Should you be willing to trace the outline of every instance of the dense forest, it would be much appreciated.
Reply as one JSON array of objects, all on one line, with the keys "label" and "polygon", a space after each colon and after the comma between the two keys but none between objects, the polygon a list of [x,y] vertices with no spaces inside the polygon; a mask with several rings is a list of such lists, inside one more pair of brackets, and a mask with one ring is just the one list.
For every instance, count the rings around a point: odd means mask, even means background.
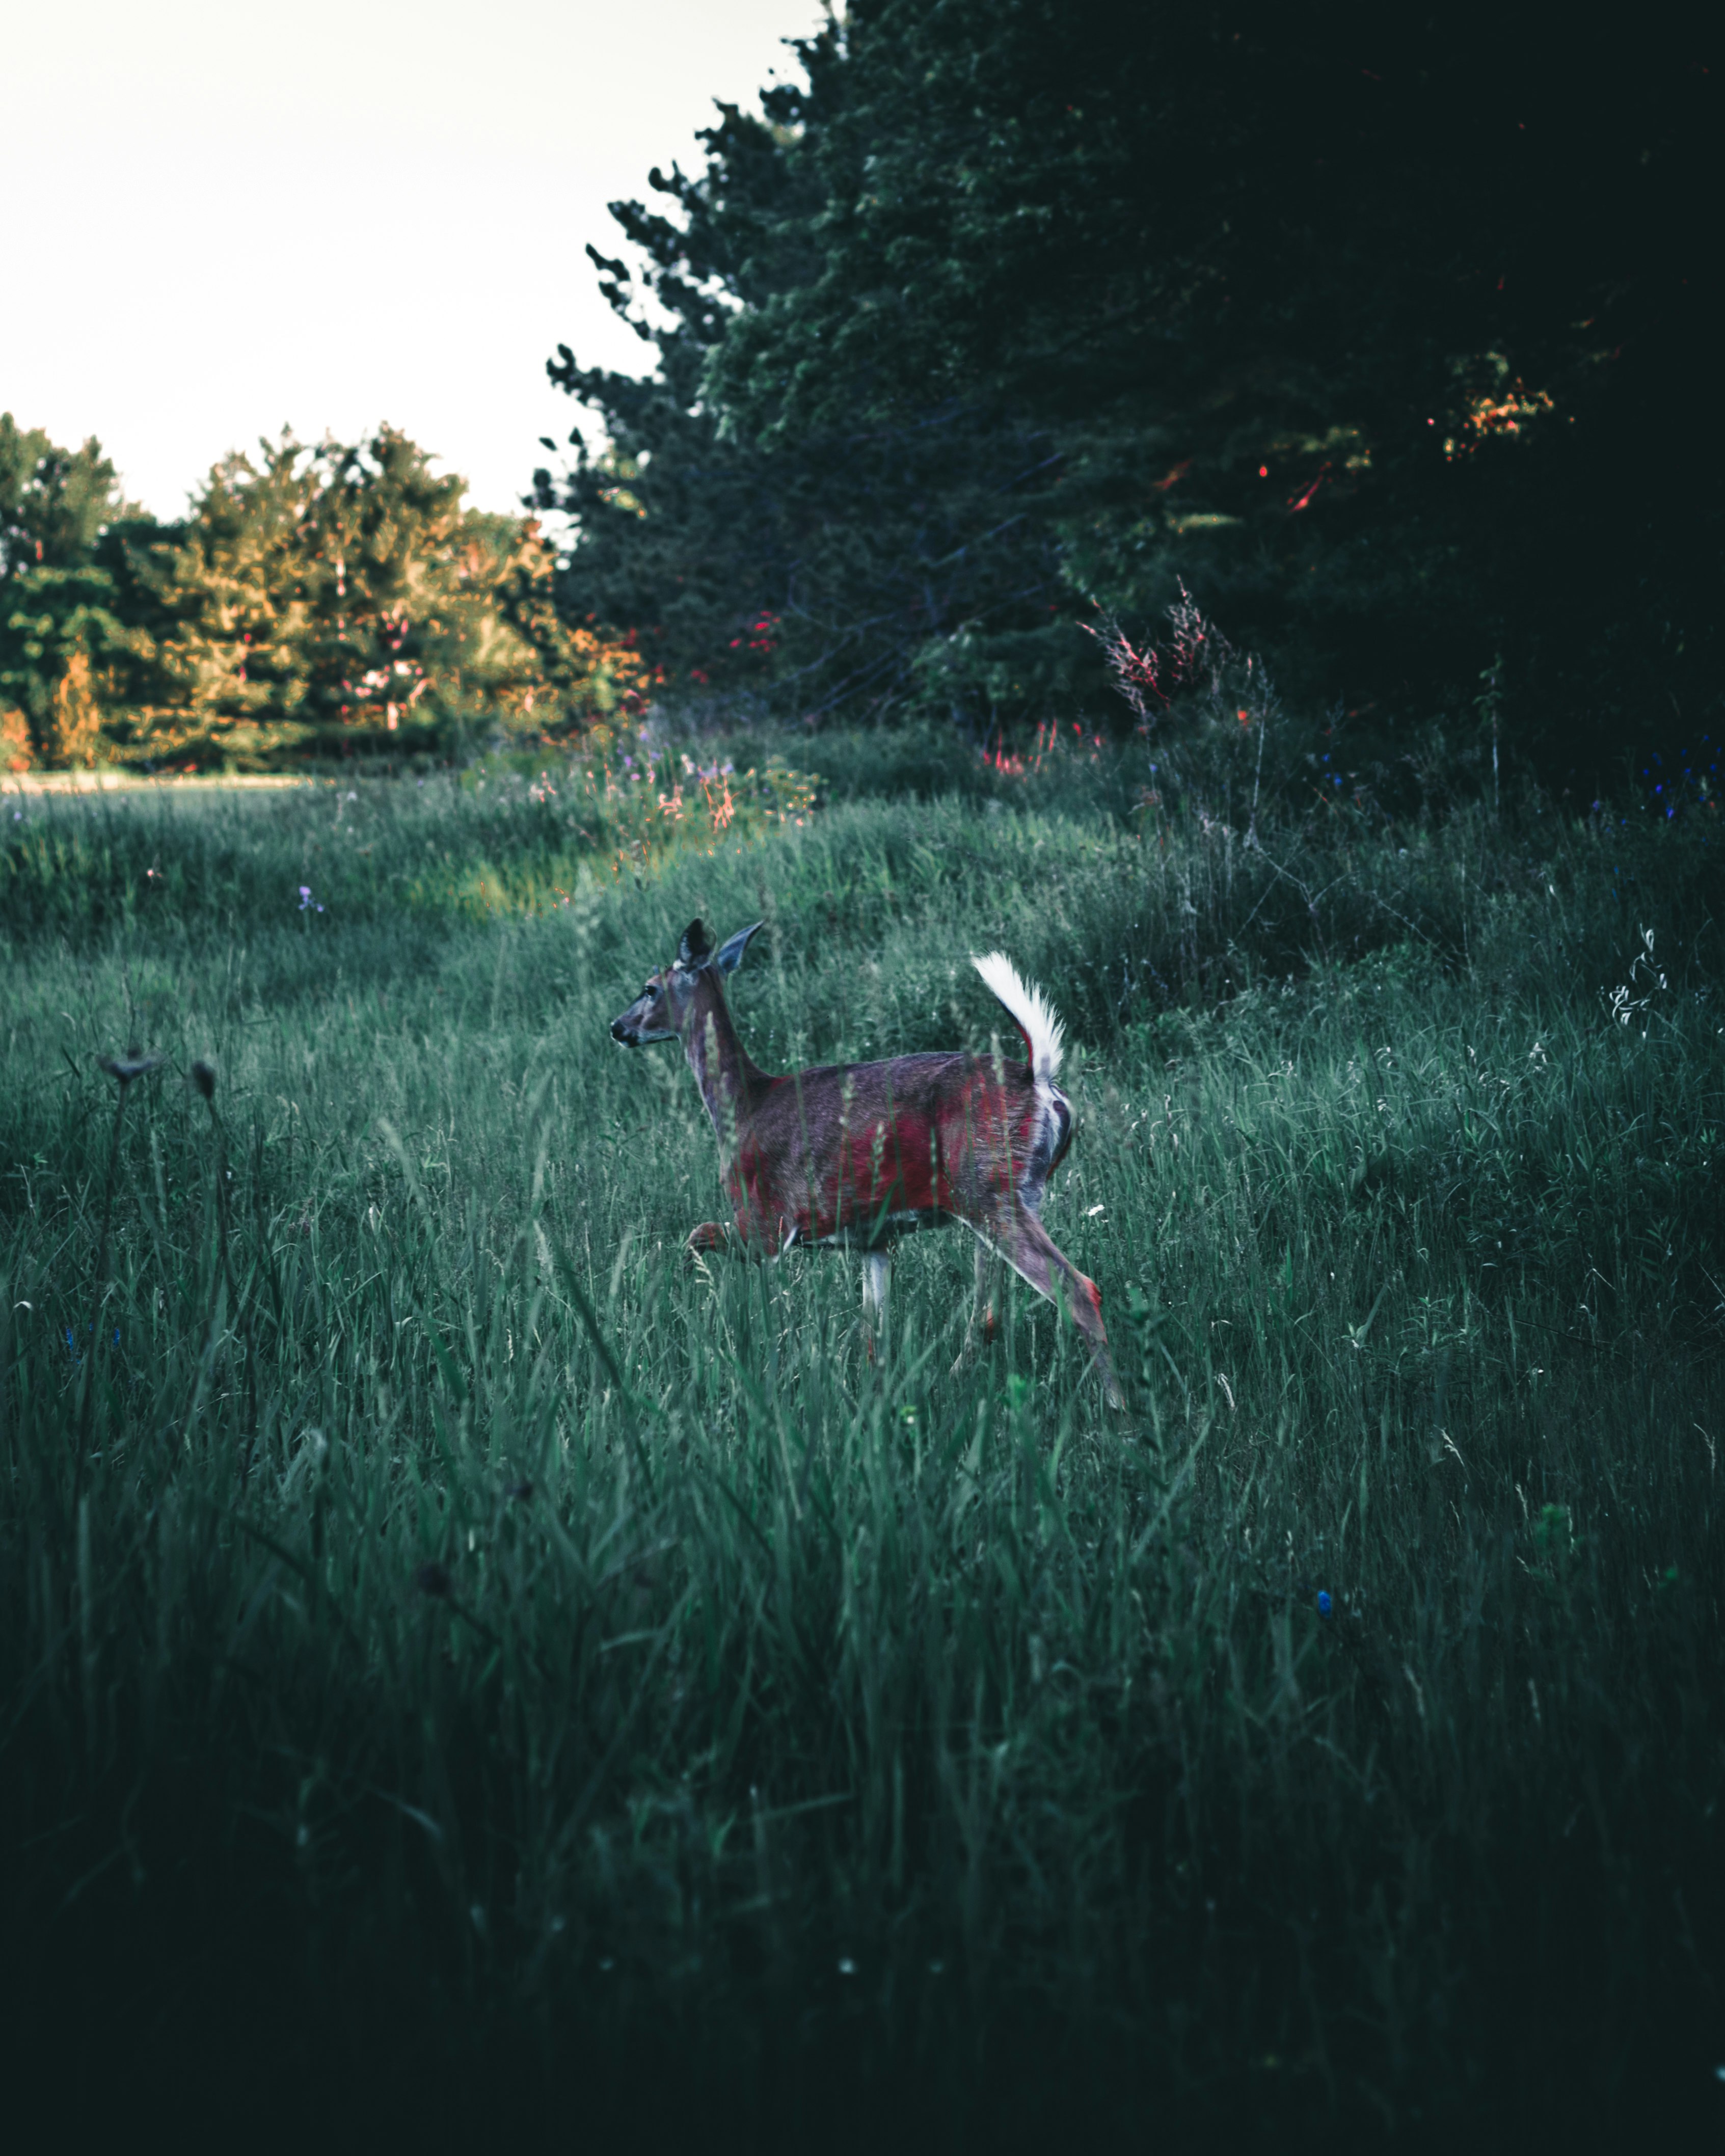
[{"label": "dense forest", "polygon": [[1717,267],[1697,224],[1720,143],[1707,53],[1654,9],[1635,33],[1540,8],[1455,6],[1397,16],[1348,4],[1108,8],[1088,0],[859,0],[797,49],[798,74],[707,131],[699,169],[652,172],[655,204],[617,203],[623,254],[588,252],[657,362],[641,379],[585,367],[565,348],[551,370],[583,408],[570,468],[538,475],[537,501],[572,512],[578,534],[561,582],[568,613],[635,624],[682,698],[733,712],[947,716],[974,734],[1106,701],[1104,672],[1079,627],[1115,616],[1142,635],[1186,586],[1234,637],[1350,723],[1361,753],[1394,753],[1396,730],[1445,721],[1452,745],[1488,716],[1546,767],[1609,778],[1629,747],[1717,736],[1717,436],[1706,425]]},{"label": "dense forest", "polygon": [[1486,742],[1589,793],[1619,787],[1635,752],[1698,751],[1719,734],[1720,450],[1707,412],[1717,270],[1697,206],[1717,196],[1717,74],[1697,33],[1656,8],[1634,38],[1542,8],[1457,5],[1398,18],[1333,1],[1124,10],[1043,0],[860,0],[800,42],[754,110],[723,105],[691,168],[653,169],[648,199],[612,205],[621,239],[585,245],[607,300],[642,341],[639,374],[590,367],[563,346],[549,367],[580,408],[567,449],[532,475],[529,519],[482,516],[400,436],[310,449],[286,439],[219,465],[183,523],[162,526],[129,509],[96,444],[69,453],[8,419],[0,425],[0,725],[13,764],[116,759],[160,768],[415,748],[443,756],[513,734],[566,732],[650,701],[688,725],[933,719],[981,742],[1066,716],[1129,723],[1089,629],[1149,642],[1183,588],[1382,778],[1425,742],[1483,770]]}]

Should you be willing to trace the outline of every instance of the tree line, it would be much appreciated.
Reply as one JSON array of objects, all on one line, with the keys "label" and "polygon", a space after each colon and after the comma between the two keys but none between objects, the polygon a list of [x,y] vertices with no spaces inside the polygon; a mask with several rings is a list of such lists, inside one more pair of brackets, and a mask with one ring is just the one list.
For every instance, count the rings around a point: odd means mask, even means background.
[{"label": "tree line", "polygon": [[588,367],[566,345],[548,362],[579,414],[523,501],[566,533],[558,552],[532,519],[481,516],[398,434],[310,449],[289,439],[218,465],[184,522],[165,526],[128,510],[102,455],[0,424],[0,726],[13,758],[241,761],[555,732],[655,699],[693,723],[932,719],[983,740],[1059,715],[1132,723],[1086,628],[1144,644],[1184,592],[1366,758],[1406,756],[1414,738],[1504,744],[1589,785],[1606,782],[1628,745],[1694,742],[1720,729],[1721,449],[1710,415],[1718,268],[1702,206],[1720,195],[1716,33],[1656,0],[1634,26],[1517,0],[1388,12],[1351,1],[854,0],[802,40],[752,110],[723,105],[691,169],[652,170],[647,200],[614,203],[615,253],[587,244],[604,296],[642,343],[639,372]]},{"label": "tree line", "polygon": [[158,522],[127,502],[98,443],[69,450],[0,416],[0,760],[13,769],[116,762],[155,770],[261,767],[290,758],[413,751],[444,754],[466,742],[564,732],[644,705],[652,670],[629,640],[560,615],[553,598],[555,555],[536,521],[465,507],[460,479],[434,472],[426,452],[388,427],[358,444],[303,444],[289,434],[217,465],[181,522]]},{"label": "tree line", "polygon": [[1125,8],[1079,0],[850,0],[748,110],[722,107],[694,170],[653,171],[650,201],[614,204],[621,248],[588,247],[609,303],[637,329],[651,366],[639,376],[583,366],[566,346],[549,366],[583,410],[562,465],[536,475],[536,501],[571,512],[577,536],[558,580],[566,610],[635,624],[678,698],[721,712],[939,716],[980,735],[1060,710],[1106,709],[1106,677],[1080,627],[1115,619],[1140,634],[1189,588],[1207,612],[1366,740],[1433,721],[1474,730],[1502,716],[1519,746],[1562,769],[1672,728],[1699,733],[1719,712],[1720,448],[1709,412],[1718,259],[1701,220],[1720,192],[1716,38],[1660,1],[1625,26],[1520,0],[1390,12],[1331,0],[1245,0]]}]

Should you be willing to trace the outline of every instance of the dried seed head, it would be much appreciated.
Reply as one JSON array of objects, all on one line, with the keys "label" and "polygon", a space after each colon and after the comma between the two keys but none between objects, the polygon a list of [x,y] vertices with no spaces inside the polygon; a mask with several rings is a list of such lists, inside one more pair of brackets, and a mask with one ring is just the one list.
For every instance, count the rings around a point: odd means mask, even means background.
[{"label": "dried seed head", "polygon": [[193,1083],[199,1095],[208,1101],[213,1100],[216,1086],[216,1074],[212,1065],[199,1059],[193,1064],[190,1073]]},{"label": "dried seed head", "polygon": [[116,1078],[123,1089],[135,1079],[160,1066],[162,1060],[159,1056],[146,1055],[134,1045],[123,1058],[101,1060],[98,1067]]}]

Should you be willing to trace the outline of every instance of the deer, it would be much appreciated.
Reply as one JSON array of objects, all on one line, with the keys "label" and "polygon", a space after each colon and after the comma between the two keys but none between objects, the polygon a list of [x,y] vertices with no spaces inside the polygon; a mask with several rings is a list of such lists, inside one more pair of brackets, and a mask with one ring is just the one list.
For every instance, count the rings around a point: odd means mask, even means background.
[{"label": "deer", "polygon": [[1100,1290],[1056,1246],[1039,1218],[1048,1181],[1072,1142],[1073,1109],[1054,1081],[1062,1063],[1064,1026],[1046,999],[999,951],[971,961],[1022,1037],[1028,1062],[958,1050],[812,1068],[775,1077],[760,1070],[740,1044],[722,987],[762,924],[757,921],[715,947],[698,918],[684,932],[675,962],[649,977],[639,996],[611,1023],[612,1039],[626,1048],[680,1041],[717,1137],[732,1223],[703,1222],[685,1240],[688,1251],[778,1259],[797,1248],[858,1248],[865,1255],[864,1301],[877,1331],[885,1328],[893,1245],[906,1234],[959,1224],[976,1237],[978,1299],[960,1368],[973,1350],[981,1313],[985,1333],[993,1330],[987,1282],[998,1259],[1070,1317],[1084,1339],[1110,1407],[1123,1406],[1102,1318]]}]

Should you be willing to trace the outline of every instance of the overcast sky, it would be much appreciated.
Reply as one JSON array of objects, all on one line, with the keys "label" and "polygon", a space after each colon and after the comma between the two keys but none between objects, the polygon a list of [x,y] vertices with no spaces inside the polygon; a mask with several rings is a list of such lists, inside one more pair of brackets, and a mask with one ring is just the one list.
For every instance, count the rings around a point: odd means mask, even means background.
[{"label": "overcast sky", "polygon": [[7,120],[1,131],[0,408],[65,444],[98,435],[136,500],[173,517],[216,458],[288,423],[305,439],[349,438],[387,418],[465,475],[480,506],[512,508],[545,455],[538,437],[566,438],[577,409],[546,382],[543,362],[561,340],[583,361],[637,369],[648,354],[599,300],[583,242],[618,252],[608,201],[645,195],[653,164],[691,166],[716,99],[749,104],[772,72],[794,69],[781,41],[817,26],[819,0],[418,0],[412,7],[376,0],[60,0],[9,10],[3,35]]}]

